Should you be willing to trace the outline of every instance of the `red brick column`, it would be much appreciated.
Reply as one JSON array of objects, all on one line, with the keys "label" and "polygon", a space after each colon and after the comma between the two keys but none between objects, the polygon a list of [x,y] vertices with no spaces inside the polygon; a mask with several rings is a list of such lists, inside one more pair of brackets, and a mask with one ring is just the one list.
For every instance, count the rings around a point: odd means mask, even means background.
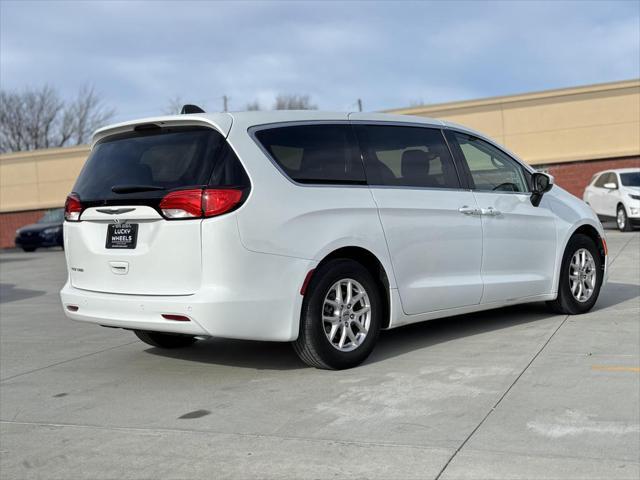
[{"label": "red brick column", "polygon": [[29,211],[0,213],[0,248],[9,248],[14,247],[15,231],[22,226],[29,224],[34,223],[41,218],[45,211],[46,210],[33,210]]}]

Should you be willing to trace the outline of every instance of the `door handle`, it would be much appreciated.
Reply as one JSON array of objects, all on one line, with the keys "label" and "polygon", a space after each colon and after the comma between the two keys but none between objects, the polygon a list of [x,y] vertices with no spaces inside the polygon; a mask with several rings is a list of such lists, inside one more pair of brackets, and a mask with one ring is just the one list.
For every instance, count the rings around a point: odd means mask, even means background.
[{"label": "door handle", "polygon": [[494,207],[489,207],[486,209],[480,209],[480,211],[481,215],[492,216],[497,216],[501,215],[501,212],[500,211],[493,208]]},{"label": "door handle", "polygon": [[459,212],[465,215],[478,215],[481,213],[479,209],[471,207],[465,205],[465,206],[460,207],[458,210]]}]

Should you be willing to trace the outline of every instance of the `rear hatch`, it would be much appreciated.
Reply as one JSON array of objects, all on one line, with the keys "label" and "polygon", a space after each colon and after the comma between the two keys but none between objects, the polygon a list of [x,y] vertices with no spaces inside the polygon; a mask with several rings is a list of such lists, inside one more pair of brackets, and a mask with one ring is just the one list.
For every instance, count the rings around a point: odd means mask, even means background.
[{"label": "rear hatch", "polygon": [[[201,285],[201,227],[204,192],[219,191],[208,188],[221,185],[220,164],[228,158],[230,149],[223,136],[213,128],[194,126],[162,127],[155,125],[142,125],[131,131],[102,138],[94,147],[67,201],[64,233],[71,284],[77,288],[101,292],[146,295],[185,295],[194,293]],[[233,181],[227,181],[223,188],[233,187]]]}]

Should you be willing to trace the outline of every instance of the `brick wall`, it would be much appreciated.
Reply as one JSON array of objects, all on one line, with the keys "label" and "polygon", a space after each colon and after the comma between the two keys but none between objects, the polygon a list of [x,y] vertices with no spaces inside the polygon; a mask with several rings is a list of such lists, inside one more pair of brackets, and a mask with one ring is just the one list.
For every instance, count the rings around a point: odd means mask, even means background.
[{"label": "brick wall", "polygon": [[31,211],[0,213],[0,248],[9,248],[14,247],[15,231],[22,226],[34,223],[41,218],[45,211],[46,210],[31,210]]},{"label": "brick wall", "polygon": [[625,168],[633,167],[640,168],[640,157],[626,157],[628,158],[597,160],[576,162],[557,164],[553,164],[542,166],[535,166],[536,168],[547,171],[555,177],[555,182],[560,186],[581,199],[584,191],[584,190],[594,174],[603,170]]}]

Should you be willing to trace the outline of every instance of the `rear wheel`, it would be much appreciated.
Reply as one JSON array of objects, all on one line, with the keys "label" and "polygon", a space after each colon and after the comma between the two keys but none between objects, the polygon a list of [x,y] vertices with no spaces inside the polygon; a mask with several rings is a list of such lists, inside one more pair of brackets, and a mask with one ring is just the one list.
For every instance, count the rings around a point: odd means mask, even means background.
[{"label": "rear wheel", "polygon": [[168,349],[177,348],[181,348],[189,346],[196,342],[196,338],[194,336],[150,331],[134,330],[135,335],[143,342],[155,347]]},{"label": "rear wheel", "polygon": [[375,345],[380,330],[382,313],[381,292],[369,271],[357,262],[346,259],[336,259],[328,262],[317,269],[305,295],[303,303],[299,337],[293,344],[294,350],[305,363],[316,368],[331,369],[345,369],[359,365],[368,357]]},{"label": "rear wheel", "polygon": [[631,231],[632,227],[630,223],[624,206],[621,203],[617,208],[616,222],[619,230],[622,231]]},{"label": "rear wheel", "polygon": [[22,247],[23,251],[26,252],[34,252],[36,249],[36,247]]},{"label": "rear wheel", "polygon": [[561,269],[558,293],[556,300],[547,303],[556,313],[568,314],[580,314],[589,311],[597,301],[603,277],[602,261],[597,247],[592,238],[582,234],[577,234],[570,239],[564,254]]}]

